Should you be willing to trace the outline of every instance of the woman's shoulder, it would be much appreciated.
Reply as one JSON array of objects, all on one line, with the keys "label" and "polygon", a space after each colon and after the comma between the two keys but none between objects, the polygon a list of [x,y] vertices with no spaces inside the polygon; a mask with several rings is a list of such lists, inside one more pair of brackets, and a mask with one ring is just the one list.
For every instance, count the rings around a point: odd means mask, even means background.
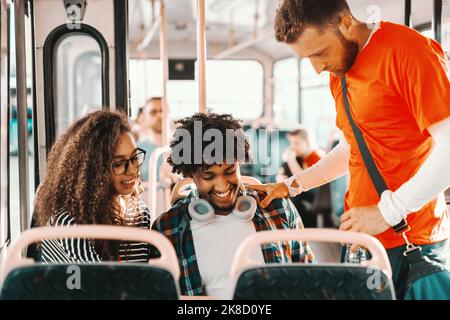
[{"label": "woman's shoulder", "polygon": [[49,226],[60,226],[75,225],[76,223],[74,217],[67,211],[62,209],[52,216],[50,218],[47,224]]}]

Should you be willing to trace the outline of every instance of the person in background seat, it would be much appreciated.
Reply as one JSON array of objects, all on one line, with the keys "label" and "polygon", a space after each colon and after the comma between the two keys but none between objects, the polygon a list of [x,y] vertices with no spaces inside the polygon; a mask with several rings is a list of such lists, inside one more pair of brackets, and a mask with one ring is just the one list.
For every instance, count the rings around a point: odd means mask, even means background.
[{"label": "person in background seat", "polygon": [[[140,109],[136,118],[134,129],[138,147],[146,151],[147,156],[141,168],[142,178],[144,190],[143,199],[148,199],[149,193],[155,190],[149,190],[151,174],[149,166],[152,153],[158,148],[164,145],[162,134],[163,127],[162,110],[162,97],[152,97],[147,100],[145,106]],[[167,156],[162,156],[158,158],[156,179],[157,183],[157,198],[162,200],[158,204],[159,212],[164,211],[164,195],[163,188],[172,188],[179,179],[176,175],[172,173],[170,167],[167,163]]]},{"label": "person in background seat", "polygon": [[[137,147],[131,132],[131,128],[125,115],[117,112],[103,111],[96,111],[75,122],[66,131],[55,143],[49,155],[47,175],[36,193],[34,209],[34,226],[68,226],[84,224],[97,224],[126,226],[150,229],[151,223],[149,210],[140,199],[140,168],[145,158],[145,152]],[[95,262],[107,260],[137,262],[148,262],[149,244],[126,242],[119,243],[113,241],[77,239],[43,240],[38,249],[42,261],[49,263]]]},{"label": "person in background seat", "polygon": [[151,153],[157,148],[163,146],[162,135],[162,101],[161,97],[154,97],[147,100],[145,105],[139,115],[138,132],[137,130],[138,137],[137,142],[138,146],[146,151],[148,156],[142,168],[142,177],[143,181],[148,181],[149,177],[149,161]]},{"label": "person in background seat", "polygon": [[[314,147],[310,137],[310,133],[304,128],[300,128],[288,133],[289,146],[284,153],[283,158],[285,161],[280,168],[276,178],[276,182],[281,182],[293,175],[300,173],[301,171],[310,167],[320,160],[323,156],[323,151]],[[315,212],[312,211],[317,189],[313,189],[291,198],[292,201],[302,217],[302,219],[306,228],[310,228],[317,227],[317,217]]]}]

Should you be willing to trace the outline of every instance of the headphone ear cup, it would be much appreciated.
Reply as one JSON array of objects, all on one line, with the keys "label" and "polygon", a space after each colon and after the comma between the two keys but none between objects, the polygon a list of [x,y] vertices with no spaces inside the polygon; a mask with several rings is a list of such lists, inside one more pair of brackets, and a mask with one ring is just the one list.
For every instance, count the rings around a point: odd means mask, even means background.
[{"label": "headphone ear cup", "polygon": [[252,220],[256,211],[257,205],[256,201],[253,197],[246,195],[244,195],[237,198],[235,207],[233,211],[233,215],[240,219],[248,221]]},{"label": "headphone ear cup", "polygon": [[210,203],[205,200],[201,199],[197,199],[190,202],[188,208],[189,213],[192,219],[200,223],[205,223],[211,221],[215,218],[215,212],[213,208]]}]

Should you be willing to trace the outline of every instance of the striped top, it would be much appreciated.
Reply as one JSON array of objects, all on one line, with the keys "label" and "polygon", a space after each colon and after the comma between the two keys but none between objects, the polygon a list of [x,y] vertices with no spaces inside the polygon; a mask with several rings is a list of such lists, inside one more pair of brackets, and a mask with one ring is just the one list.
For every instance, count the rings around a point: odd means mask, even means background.
[{"label": "striped top", "polygon": [[[46,263],[89,263],[102,261],[102,259],[96,251],[93,240],[81,238],[68,238],[66,239],[55,239],[43,240],[41,243],[41,260]],[[142,242],[127,242],[125,241],[120,244],[119,251],[119,261],[126,262],[148,262],[149,256],[149,244]],[[150,213],[146,205],[141,200],[138,205],[139,209],[138,215],[130,213],[128,209],[124,217],[126,226],[142,228],[143,229],[150,229],[151,225],[151,218]],[[67,211],[60,211],[49,219],[47,226],[72,226],[76,225],[75,220]]]}]

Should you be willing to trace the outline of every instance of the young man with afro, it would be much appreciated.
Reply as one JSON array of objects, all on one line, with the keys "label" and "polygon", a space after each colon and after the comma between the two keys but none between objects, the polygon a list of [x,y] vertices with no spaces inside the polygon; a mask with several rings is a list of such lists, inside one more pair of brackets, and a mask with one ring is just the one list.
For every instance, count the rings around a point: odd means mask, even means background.
[{"label": "young man with afro", "polygon": [[[239,122],[229,114],[198,113],[192,116],[178,121],[178,127],[171,142],[171,154],[168,160],[174,172],[181,174],[186,178],[192,178],[195,185],[188,196],[175,202],[172,208],[158,217],[152,228],[162,233],[172,242],[177,254],[181,271],[180,286],[182,295],[207,295],[222,299],[231,299],[234,286],[230,277],[230,268],[237,249],[244,239],[259,231],[304,228],[301,219],[293,204],[287,198],[274,201],[264,209],[254,200],[254,206],[249,215],[244,216],[235,213],[248,210],[249,207],[238,210],[240,196],[247,192],[243,186],[240,168],[242,164],[250,160],[249,152],[250,146]],[[313,256],[307,242],[289,241],[261,245],[261,249],[253,252],[252,258],[265,263],[281,263],[313,261]],[[202,208],[194,209],[199,200],[207,200],[213,213],[209,219],[204,219]],[[251,197],[258,198],[255,192]]]}]

